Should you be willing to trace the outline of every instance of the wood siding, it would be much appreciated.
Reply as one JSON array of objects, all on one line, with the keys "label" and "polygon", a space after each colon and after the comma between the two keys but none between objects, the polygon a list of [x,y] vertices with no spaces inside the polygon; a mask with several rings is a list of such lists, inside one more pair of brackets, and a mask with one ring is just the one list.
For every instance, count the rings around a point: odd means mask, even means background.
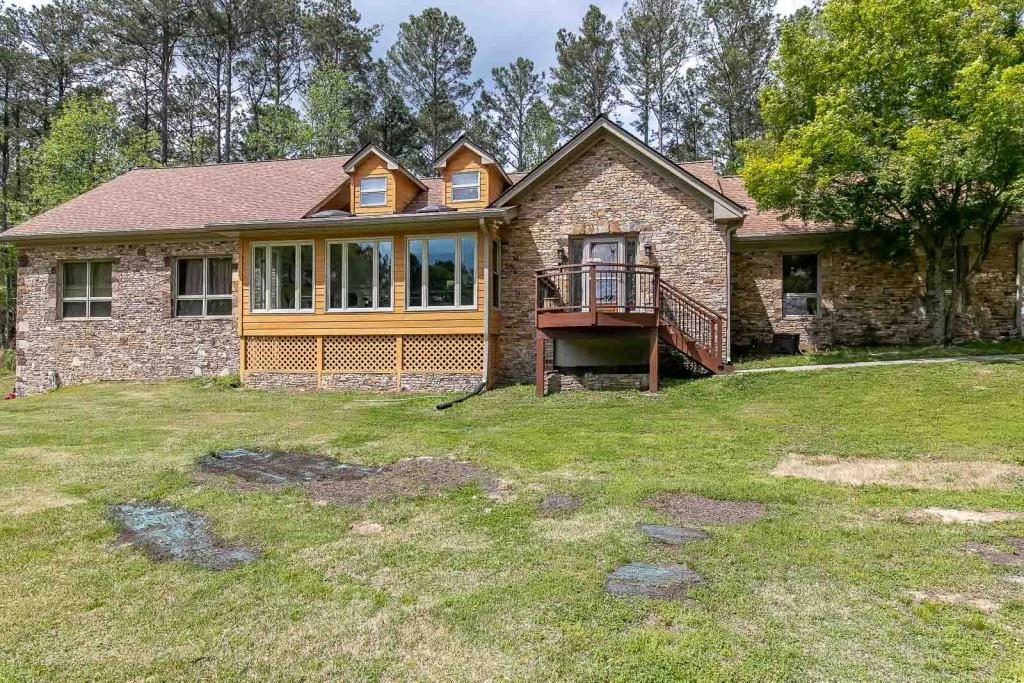
[{"label": "wood siding", "polygon": [[[447,161],[444,169],[445,193],[445,200],[448,205],[460,209],[470,209],[485,208],[502,193],[505,187],[500,174],[493,166],[483,166],[480,157],[469,148],[463,147],[452,155]],[[473,201],[454,201],[452,197],[452,178],[453,174],[465,171],[480,171],[480,199]]]},{"label": "wood siding", "polygon": [[[370,215],[391,214],[401,212],[405,207],[421,190],[406,176],[399,172],[393,171],[388,169],[385,162],[374,154],[369,154],[356,168],[351,177],[351,212],[357,215]],[[360,205],[360,190],[361,180],[366,177],[385,177],[387,181],[386,203],[381,206],[364,207]]]},{"label": "wood siding", "polygon": [[[435,230],[417,229],[400,231],[385,229],[355,232],[348,229],[320,230],[315,233],[261,233],[257,236],[242,236],[239,275],[242,295],[239,319],[240,336],[293,336],[387,334],[480,334],[483,329],[484,291],[483,266],[480,232],[471,228]],[[408,311],[405,305],[406,287],[405,276],[407,239],[411,236],[456,234],[471,233],[477,236],[476,291],[475,308],[451,310],[439,309]],[[390,237],[394,243],[394,305],[392,311],[327,312],[327,241],[342,239],[379,238]],[[314,311],[298,313],[261,313],[251,311],[251,281],[250,266],[252,243],[310,241],[314,241]]]}]

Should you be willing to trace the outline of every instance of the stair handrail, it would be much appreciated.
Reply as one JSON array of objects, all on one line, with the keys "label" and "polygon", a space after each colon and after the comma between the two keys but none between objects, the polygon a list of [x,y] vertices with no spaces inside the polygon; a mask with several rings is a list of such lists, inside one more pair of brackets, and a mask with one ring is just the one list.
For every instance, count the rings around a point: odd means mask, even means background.
[{"label": "stair handrail", "polygon": [[[719,365],[724,364],[724,353],[725,317],[662,279],[659,284],[659,322],[674,328],[699,346],[711,352]],[[691,316],[700,322],[696,325],[687,325],[687,318]],[[677,304],[682,310],[682,315],[677,315],[672,304]],[[672,316],[665,316],[666,311],[670,312]],[[698,325],[707,329],[695,329]]]}]

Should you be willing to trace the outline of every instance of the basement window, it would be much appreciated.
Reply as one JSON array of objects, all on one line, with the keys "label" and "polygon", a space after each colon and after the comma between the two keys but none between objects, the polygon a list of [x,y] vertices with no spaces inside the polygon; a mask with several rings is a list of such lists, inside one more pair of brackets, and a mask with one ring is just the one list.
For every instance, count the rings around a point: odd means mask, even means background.
[{"label": "basement window", "polygon": [[459,202],[476,201],[480,199],[480,171],[465,171],[452,174],[452,202]]},{"label": "basement window", "polygon": [[252,311],[270,313],[308,312],[313,311],[314,247],[312,242],[282,243],[254,244],[252,250],[250,291]]},{"label": "basement window", "polygon": [[360,207],[378,207],[387,205],[387,178],[384,176],[373,176],[363,178],[360,182]]},{"label": "basement window", "polygon": [[796,317],[817,316],[819,312],[819,260],[817,254],[785,254],[783,258],[783,276],[782,280],[783,298],[783,315],[787,317],[792,316]]},{"label": "basement window", "polygon": [[181,258],[176,261],[174,286],[175,300],[175,316],[185,318],[210,317],[230,317],[232,310],[231,280],[232,276],[232,261],[230,257],[202,257],[198,258]]},{"label": "basement window", "polygon": [[63,319],[77,319],[110,318],[112,307],[112,261],[78,261],[76,262],[64,262],[61,267],[61,315]]}]

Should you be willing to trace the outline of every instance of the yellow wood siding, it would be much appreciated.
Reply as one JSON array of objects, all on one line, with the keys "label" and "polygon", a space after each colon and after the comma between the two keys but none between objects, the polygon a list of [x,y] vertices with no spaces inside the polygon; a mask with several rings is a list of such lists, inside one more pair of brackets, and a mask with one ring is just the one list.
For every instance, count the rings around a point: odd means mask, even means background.
[{"label": "yellow wood siding", "polygon": [[[314,233],[262,233],[241,236],[240,277],[241,281],[240,336],[283,336],[388,334],[460,334],[481,333],[483,328],[484,288],[480,233],[472,228],[439,230],[407,229],[400,231],[384,228],[357,232],[343,229],[319,230]],[[405,310],[405,288],[406,243],[409,236],[457,234],[472,233],[477,236],[476,291],[476,306],[472,309],[440,310]],[[328,312],[326,279],[327,265],[327,241],[340,239],[382,238],[391,237],[394,245],[394,287],[392,311]],[[293,242],[314,241],[314,312],[290,313],[260,313],[251,311],[249,264],[252,244],[256,242]]]},{"label": "yellow wood siding", "polygon": [[[488,198],[489,176],[486,170],[480,161],[480,157],[464,146],[452,155],[447,161],[444,169],[445,191],[445,202],[450,206],[461,209],[470,209],[485,208],[490,202]],[[473,201],[454,201],[452,191],[452,178],[454,174],[466,171],[478,171],[480,175],[480,199]]]},{"label": "yellow wood siding", "polygon": [[[372,215],[389,214],[401,212],[416,195],[420,192],[420,188],[405,175],[388,169],[385,162],[374,154],[369,154],[355,169],[351,178],[351,212],[358,215]],[[361,180],[366,177],[385,177],[387,181],[386,203],[381,206],[362,207],[360,203],[360,190]]]}]

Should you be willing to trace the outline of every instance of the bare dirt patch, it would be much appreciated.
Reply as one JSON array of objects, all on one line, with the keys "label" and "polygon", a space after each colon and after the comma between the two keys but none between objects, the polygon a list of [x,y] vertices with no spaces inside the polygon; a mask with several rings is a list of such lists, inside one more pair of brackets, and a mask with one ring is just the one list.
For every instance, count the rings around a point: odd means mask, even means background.
[{"label": "bare dirt patch", "polygon": [[362,521],[351,524],[349,530],[356,535],[365,536],[379,534],[385,530],[384,525],[376,522],[366,521]]},{"label": "bare dirt patch", "polygon": [[701,575],[683,565],[656,565],[644,563],[632,563],[618,568],[608,576],[605,589],[614,595],[626,597],[636,596],[667,599],[681,597],[687,587],[698,585],[704,581]]},{"label": "bare dirt patch", "polygon": [[258,552],[250,548],[225,544],[208,530],[209,522],[205,517],[183,509],[152,503],[126,503],[110,507],[110,514],[122,542],[144,549],[154,561],[186,561],[212,570],[225,570],[256,559]]},{"label": "bare dirt patch", "polygon": [[1001,605],[995,601],[985,598],[978,598],[956,593],[946,593],[927,591],[911,591],[910,594],[915,604],[928,603],[938,603],[957,606],[966,606],[987,613],[992,613],[999,609]]},{"label": "bare dirt patch", "polygon": [[771,472],[773,476],[804,478],[856,486],[877,485],[953,490],[970,490],[978,488],[1011,489],[1024,480],[1024,467],[1005,463],[973,461],[906,461],[871,458],[840,458],[828,456],[808,456],[794,453],[787,456]]},{"label": "bare dirt patch", "polygon": [[964,543],[959,547],[966,552],[979,555],[983,559],[993,564],[1013,567],[1024,568],[1024,544],[1020,543],[1021,539],[1005,539],[1014,547],[1014,551],[1007,551],[993,545],[975,542]]},{"label": "bare dirt patch", "polygon": [[55,508],[63,507],[82,502],[82,499],[43,487],[19,487],[6,491],[0,492],[0,511],[14,516],[29,514]]},{"label": "bare dirt patch", "polygon": [[1024,519],[1024,513],[991,510],[985,511],[938,508],[925,508],[918,510],[913,510],[907,514],[907,519],[914,522],[939,522],[949,524],[961,523],[968,524],[994,523],[1008,521],[1015,521]]},{"label": "bare dirt patch", "polygon": [[764,504],[756,501],[740,501],[720,500],[689,494],[662,492],[647,499],[645,503],[662,513],[668,515],[681,524],[699,525],[708,524],[739,524],[753,522],[763,517],[765,513]]},{"label": "bare dirt patch", "polygon": [[702,530],[693,528],[677,527],[653,524],[638,523],[637,527],[643,534],[654,540],[667,545],[681,545],[689,542],[708,539],[709,535]]},{"label": "bare dirt patch", "polygon": [[580,508],[582,504],[582,500],[578,497],[564,493],[553,493],[545,496],[539,504],[538,509],[541,515],[549,517],[567,514],[574,512]]},{"label": "bare dirt patch", "polygon": [[230,474],[250,482],[281,485],[292,483],[301,483],[360,479],[379,472],[381,468],[345,463],[331,458],[300,453],[270,451],[264,452],[240,448],[221,451],[203,458],[199,461],[199,467],[204,472],[223,475]]}]

